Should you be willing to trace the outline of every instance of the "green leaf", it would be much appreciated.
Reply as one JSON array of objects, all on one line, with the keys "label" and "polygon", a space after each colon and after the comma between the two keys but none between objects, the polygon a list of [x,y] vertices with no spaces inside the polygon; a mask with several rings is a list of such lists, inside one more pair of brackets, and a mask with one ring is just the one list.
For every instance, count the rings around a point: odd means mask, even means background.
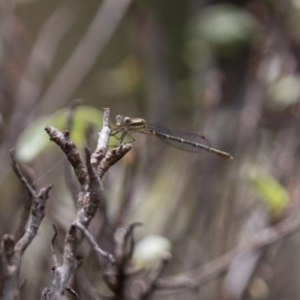
[{"label": "green leaf", "polygon": [[217,47],[231,46],[244,43],[253,37],[253,35],[259,30],[259,25],[255,18],[245,10],[230,4],[218,4],[209,6],[200,13],[195,20],[192,31],[195,33],[195,37],[202,38],[214,46]]},{"label": "green leaf", "polygon": [[24,162],[29,162],[35,158],[50,144],[49,139],[44,130],[44,128],[48,123],[48,117],[41,117],[36,119],[33,123],[26,128],[19,137],[16,146],[16,155],[19,161]]},{"label": "green leaf", "polygon": [[265,204],[269,210],[272,216],[278,216],[286,207],[289,201],[289,195],[285,188],[270,174],[261,168],[257,167],[250,167],[247,173],[247,178],[251,186],[259,197]]},{"label": "green leaf", "polygon": [[[67,109],[62,109],[49,116],[44,116],[37,119],[22,132],[17,142],[16,149],[16,155],[21,162],[29,162],[36,158],[39,154],[47,149],[54,144],[50,142],[49,137],[44,130],[45,126],[50,125],[54,126],[60,130],[64,129]],[[96,128],[100,128],[102,123],[102,112],[94,108],[87,106],[81,106],[73,112],[73,123],[71,135],[71,138],[77,146],[82,146],[85,142],[85,132],[88,126],[92,124],[96,126]]]},{"label": "green leaf", "polygon": [[288,75],[280,78],[277,81],[273,82],[269,89],[268,94],[269,100],[267,104],[274,109],[286,109],[286,108],[296,104],[299,102],[300,94],[300,77],[295,75]]}]

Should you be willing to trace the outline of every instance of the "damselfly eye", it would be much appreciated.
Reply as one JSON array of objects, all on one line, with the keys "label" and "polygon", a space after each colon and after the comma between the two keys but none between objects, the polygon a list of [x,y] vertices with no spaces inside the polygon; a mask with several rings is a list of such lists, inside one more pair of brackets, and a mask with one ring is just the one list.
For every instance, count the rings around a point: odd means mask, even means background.
[{"label": "damselfly eye", "polygon": [[129,117],[125,117],[124,119],[124,123],[129,124],[131,124],[131,118]]},{"label": "damselfly eye", "polygon": [[117,115],[115,119],[116,121],[116,123],[120,123],[122,121],[123,117],[121,115]]}]

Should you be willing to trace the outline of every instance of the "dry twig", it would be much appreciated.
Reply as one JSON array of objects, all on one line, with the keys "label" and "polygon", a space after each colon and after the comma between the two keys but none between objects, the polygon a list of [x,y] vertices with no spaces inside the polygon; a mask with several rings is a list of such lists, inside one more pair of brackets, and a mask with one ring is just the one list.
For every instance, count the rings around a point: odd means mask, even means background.
[{"label": "dry twig", "polygon": [[23,174],[16,160],[14,150],[11,150],[10,153],[12,162],[12,166],[18,178],[32,200],[32,205],[27,218],[29,219],[27,227],[24,233],[19,240],[15,241],[14,237],[8,234],[4,235],[1,241],[0,260],[1,288],[0,295],[5,299],[15,299],[19,297],[20,291],[19,292],[20,284],[19,280],[20,267],[23,254],[37,234],[37,232],[44,217],[45,213],[45,205],[48,198],[51,186],[44,187],[37,191],[34,188]]},{"label": "dry twig", "polygon": [[[99,247],[94,239],[87,229],[92,219],[95,215],[100,203],[104,203],[103,189],[101,179],[96,170],[98,166],[105,157],[110,133],[109,122],[109,109],[104,109],[103,122],[103,127],[99,134],[99,138],[96,150],[92,154],[86,146],[85,151],[85,163],[81,158],[79,153],[75,145],[70,139],[68,130],[63,133],[51,126],[47,126],[46,130],[49,135],[51,140],[55,142],[64,152],[73,168],[77,179],[80,184],[80,192],[77,201],[77,215],[72,223],[65,239],[62,264],[53,268],[50,286],[43,290],[42,299],[58,299],[67,291],[70,279],[80,262],[76,255],[77,249],[83,239],[77,235],[77,229],[78,227],[91,244],[93,248],[96,252],[110,261],[110,263],[114,263],[115,261],[113,256]],[[116,157],[107,159],[112,162],[111,165],[122,157],[118,151]],[[125,155],[128,151],[123,151],[122,154]],[[108,170],[109,166],[105,169]]]}]

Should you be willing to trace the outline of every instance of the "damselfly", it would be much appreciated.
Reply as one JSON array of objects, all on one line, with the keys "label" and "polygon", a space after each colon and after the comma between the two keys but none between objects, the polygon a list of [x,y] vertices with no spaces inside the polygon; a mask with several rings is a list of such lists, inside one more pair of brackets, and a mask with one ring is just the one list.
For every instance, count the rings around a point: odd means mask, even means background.
[{"label": "damselfly", "polygon": [[140,118],[131,118],[126,116],[118,115],[116,118],[116,128],[112,130],[111,135],[115,135],[121,132],[120,141],[122,142],[127,134],[134,132],[156,136],[165,142],[175,147],[185,151],[195,152],[199,152],[204,151],[210,152],[220,156],[226,159],[232,159],[233,157],[228,153],[214,148],[210,146],[209,142],[204,136],[194,133],[177,130],[170,129],[155,125],[147,123],[144,119]]}]

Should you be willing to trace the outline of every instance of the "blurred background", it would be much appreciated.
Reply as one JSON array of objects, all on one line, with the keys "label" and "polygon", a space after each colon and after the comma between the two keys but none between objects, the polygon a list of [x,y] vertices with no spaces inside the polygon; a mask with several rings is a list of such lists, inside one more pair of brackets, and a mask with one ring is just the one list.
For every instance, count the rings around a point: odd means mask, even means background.
[{"label": "blurred background", "polygon": [[[28,250],[23,260],[21,277],[25,282],[22,299],[37,299],[49,280],[51,264],[49,254],[53,222],[60,228],[62,245],[64,235],[76,212],[72,195],[68,189],[71,173],[65,173],[60,150],[48,142],[43,128],[45,124],[56,125],[58,113],[62,125],[66,106],[80,98],[84,106],[77,108],[78,118],[74,117],[74,133],[78,125],[83,134],[76,139],[78,147],[83,147],[87,130],[92,141],[101,125],[102,108],[110,107],[113,127],[115,116],[119,114],[143,118],[152,123],[206,135],[213,147],[230,153],[235,158],[229,161],[210,153],[191,153],[172,148],[154,137],[134,133],[133,149],[105,175],[104,184],[107,201],[107,212],[112,228],[128,225],[138,220],[144,225],[136,231],[137,243],[143,243],[144,236],[152,238],[149,248],[157,246],[172,252],[172,258],[162,276],[179,274],[202,266],[237,246],[255,233],[297,212],[300,192],[299,122],[300,108],[300,0],[220,1],[192,0],[152,1],[148,0],[64,1],[5,0],[0,2],[0,159],[1,163],[0,174],[1,199],[0,204],[0,234],[13,233],[17,227],[24,203],[24,193],[10,167],[8,149],[17,145],[20,161],[26,165],[34,183],[38,186],[54,183],[54,187],[47,205],[47,213],[38,236]],[[151,295],[152,299],[300,299],[299,234],[295,233],[272,246],[237,258],[226,273],[193,290],[157,291]],[[93,269],[93,254],[90,253],[73,285],[83,299],[92,299],[80,285],[82,278],[87,278],[99,293],[109,293],[102,283],[100,271]],[[149,265],[149,257],[144,253],[136,253],[135,263],[144,267]],[[96,235],[99,222],[95,221],[91,226]]]}]

